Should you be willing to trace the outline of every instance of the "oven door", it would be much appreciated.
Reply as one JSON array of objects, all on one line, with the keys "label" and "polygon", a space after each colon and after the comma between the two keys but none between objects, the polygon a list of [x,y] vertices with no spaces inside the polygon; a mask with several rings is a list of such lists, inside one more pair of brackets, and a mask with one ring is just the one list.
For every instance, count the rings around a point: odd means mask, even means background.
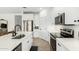
[{"label": "oven door", "polygon": [[56,51],[56,38],[54,38],[51,34],[50,37],[50,46],[52,51]]}]

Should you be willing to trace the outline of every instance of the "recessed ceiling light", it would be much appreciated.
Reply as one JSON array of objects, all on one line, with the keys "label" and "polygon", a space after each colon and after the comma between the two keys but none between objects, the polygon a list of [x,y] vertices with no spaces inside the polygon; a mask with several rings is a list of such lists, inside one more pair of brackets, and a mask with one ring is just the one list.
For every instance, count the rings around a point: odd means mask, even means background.
[{"label": "recessed ceiling light", "polygon": [[40,8],[41,11],[43,8]]}]

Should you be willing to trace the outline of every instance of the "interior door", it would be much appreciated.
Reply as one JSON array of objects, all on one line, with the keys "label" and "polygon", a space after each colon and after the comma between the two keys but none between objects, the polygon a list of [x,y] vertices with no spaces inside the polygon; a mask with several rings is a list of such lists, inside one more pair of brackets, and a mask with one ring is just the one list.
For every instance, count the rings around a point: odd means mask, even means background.
[{"label": "interior door", "polygon": [[33,31],[33,20],[24,20],[23,23],[24,26],[23,30],[26,31]]}]

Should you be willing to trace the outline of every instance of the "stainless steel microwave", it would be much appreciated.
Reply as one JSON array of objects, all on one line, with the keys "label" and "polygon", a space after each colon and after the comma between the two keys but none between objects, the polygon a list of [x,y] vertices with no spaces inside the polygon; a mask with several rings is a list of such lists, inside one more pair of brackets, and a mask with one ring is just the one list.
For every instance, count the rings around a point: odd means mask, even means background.
[{"label": "stainless steel microwave", "polygon": [[1,28],[7,28],[7,24],[1,23]]},{"label": "stainless steel microwave", "polygon": [[55,17],[55,24],[58,25],[62,25],[63,24],[64,26],[65,22],[65,13],[63,13]]}]

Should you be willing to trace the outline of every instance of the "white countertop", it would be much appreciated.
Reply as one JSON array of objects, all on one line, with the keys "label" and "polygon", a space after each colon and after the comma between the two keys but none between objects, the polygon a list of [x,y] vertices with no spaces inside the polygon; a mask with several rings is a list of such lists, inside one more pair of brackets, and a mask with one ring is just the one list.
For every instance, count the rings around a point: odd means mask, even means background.
[{"label": "white countertop", "polygon": [[[9,51],[13,50],[16,46],[20,44],[22,41],[21,39],[12,39],[12,34],[8,34],[8,35],[1,36],[0,39],[0,51]],[[19,32],[25,34],[27,37],[27,39],[32,32]]]},{"label": "white countertop", "polygon": [[65,48],[66,48],[71,51],[79,51],[79,40],[74,38],[57,38],[58,41],[62,43],[60,44],[63,44]]}]

